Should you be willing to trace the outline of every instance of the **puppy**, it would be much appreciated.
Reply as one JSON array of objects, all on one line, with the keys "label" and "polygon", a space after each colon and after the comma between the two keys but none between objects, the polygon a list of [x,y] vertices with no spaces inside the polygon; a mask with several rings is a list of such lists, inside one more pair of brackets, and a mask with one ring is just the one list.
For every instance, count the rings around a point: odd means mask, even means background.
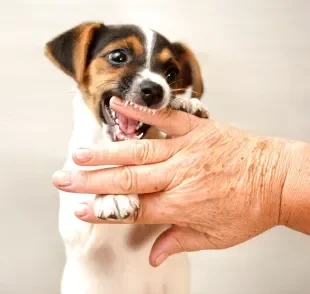
[{"label": "puppy", "polygon": [[[203,92],[203,84],[199,65],[192,51],[182,43],[172,43],[159,33],[133,25],[107,25],[100,23],[83,23],[57,36],[46,44],[45,53],[54,64],[75,81],[78,91],[73,101],[74,115],[74,124],[67,157],[64,170],[83,169],[74,164],[71,158],[74,151],[79,147],[101,148],[112,141],[130,140],[160,137],[160,132],[153,127],[131,119],[113,111],[108,104],[112,96],[120,97],[131,107],[135,107],[143,111],[153,112],[166,107],[182,110],[207,119],[209,113],[199,100]],[[148,262],[148,256],[152,245],[159,234],[166,230],[169,226],[115,225],[95,225],[82,222],[74,216],[73,210],[77,202],[94,201],[94,209],[97,216],[103,219],[122,219],[135,216],[139,207],[139,199],[137,195],[101,195],[75,194],[60,192],[59,230],[65,244],[66,260],[61,286],[61,294],[102,294],[109,293],[118,294],[122,293],[137,294],[189,294],[189,272],[186,254],[179,254],[171,257],[159,268],[152,268]]]}]

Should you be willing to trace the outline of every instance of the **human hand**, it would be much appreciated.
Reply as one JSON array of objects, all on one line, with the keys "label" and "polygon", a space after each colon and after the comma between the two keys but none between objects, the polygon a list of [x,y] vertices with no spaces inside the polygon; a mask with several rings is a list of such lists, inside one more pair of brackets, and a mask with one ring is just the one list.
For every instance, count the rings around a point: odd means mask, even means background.
[{"label": "human hand", "polygon": [[[149,262],[156,267],[168,257],[176,252],[226,248],[239,244],[277,225],[279,221],[282,189],[287,171],[288,159],[285,155],[285,144],[280,140],[257,137],[218,122],[201,119],[179,111],[165,110],[157,111],[155,115],[142,112],[130,106],[125,107],[120,99],[112,99],[111,106],[114,110],[127,116],[157,127],[174,138],[166,140],[148,140],[115,142],[109,145],[103,150],[79,150],[74,157],[76,163],[83,166],[110,165],[125,165],[104,170],[71,172],[71,181],[62,182],[59,172],[54,175],[54,183],[59,189],[70,192],[102,194],[140,194],[140,209],[136,220],[124,220],[123,223],[166,224],[174,224],[171,228],[158,237],[152,249]],[[91,203],[87,203],[77,209],[76,214],[81,220],[96,223],[105,222],[95,217]]]}]

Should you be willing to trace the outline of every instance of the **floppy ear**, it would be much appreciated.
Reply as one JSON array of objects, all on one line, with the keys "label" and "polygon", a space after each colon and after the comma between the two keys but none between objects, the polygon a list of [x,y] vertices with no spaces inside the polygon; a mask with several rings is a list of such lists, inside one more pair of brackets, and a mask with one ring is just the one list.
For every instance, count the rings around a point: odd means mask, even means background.
[{"label": "floppy ear", "polygon": [[180,67],[181,67],[179,76],[181,85],[182,88],[186,88],[192,85],[192,97],[201,98],[202,94],[203,94],[204,88],[200,67],[195,55],[194,54],[191,49],[190,49],[184,44],[177,42],[172,44],[173,49],[176,60],[180,63]]},{"label": "floppy ear", "polygon": [[45,55],[58,67],[63,71],[74,79],[79,83],[82,82],[84,75],[84,69],[85,71],[88,55],[88,50],[91,44],[94,37],[95,32],[100,29],[104,27],[104,25],[99,23],[83,23],[79,25],[67,31],[66,31],[50,41],[45,45]]}]

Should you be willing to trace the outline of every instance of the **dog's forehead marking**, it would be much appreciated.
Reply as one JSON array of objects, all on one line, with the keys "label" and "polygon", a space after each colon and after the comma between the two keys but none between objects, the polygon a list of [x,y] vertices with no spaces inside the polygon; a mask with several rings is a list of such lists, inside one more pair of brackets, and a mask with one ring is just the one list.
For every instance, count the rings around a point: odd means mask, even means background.
[{"label": "dog's forehead marking", "polygon": [[155,44],[156,39],[156,35],[154,31],[148,28],[142,28],[142,32],[143,32],[145,38],[145,42],[144,47],[145,45],[146,58],[146,62],[145,66],[148,70],[149,69],[151,68],[151,64],[152,56]]}]

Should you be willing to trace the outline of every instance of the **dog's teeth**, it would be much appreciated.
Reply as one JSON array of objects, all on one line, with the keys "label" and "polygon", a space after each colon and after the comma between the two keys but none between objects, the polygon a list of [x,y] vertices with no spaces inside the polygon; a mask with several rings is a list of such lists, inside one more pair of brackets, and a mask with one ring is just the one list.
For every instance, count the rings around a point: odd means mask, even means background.
[{"label": "dog's teeth", "polygon": [[134,105],[134,103],[130,101],[129,104],[130,105]]},{"label": "dog's teeth", "polygon": [[136,130],[140,129],[143,125],[143,123],[141,122],[139,122],[136,128]]},{"label": "dog's teeth", "polygon": [[134,107],[135,109],[139,107],[138,106],[137,104],[134,104]]},{"label": "dog's teeth", "polygon": [[156,114],[156,110],[153,110],[151,111],[153,116],[154,115]]},{"label": "dog's teeth", "polygon": [[115,121],[118,125],[119,123],[119,119],[115,119]]},{"label": "dog's teeth", "polygon": [[147,112],[148,109],[145,107],[143,109],[144,112]]},{"label": "dog's teeth", "polygon": [[129,103],[128,99],[127,102],[126,100],[124,106],[126,107]]},{"label": "dog's teeth", "polygon": [[152,113],[152,110],[150,109],[148,109],[148,113]]},{"label": "dog's teeth", "polygon": [[112,116],[115,120],[116,115],[115,111],[112,110],[111,112],[112,114]]},{"label": "dog's teeth", "polygon": [[137,139],[141,139],[144,134],[145,133],[142,133],[138,136],[136,136]]},{"label": "dog's teeth", "polygon": [[142,111],[143,109],[143,107],[140,107],[139,110]]}]

